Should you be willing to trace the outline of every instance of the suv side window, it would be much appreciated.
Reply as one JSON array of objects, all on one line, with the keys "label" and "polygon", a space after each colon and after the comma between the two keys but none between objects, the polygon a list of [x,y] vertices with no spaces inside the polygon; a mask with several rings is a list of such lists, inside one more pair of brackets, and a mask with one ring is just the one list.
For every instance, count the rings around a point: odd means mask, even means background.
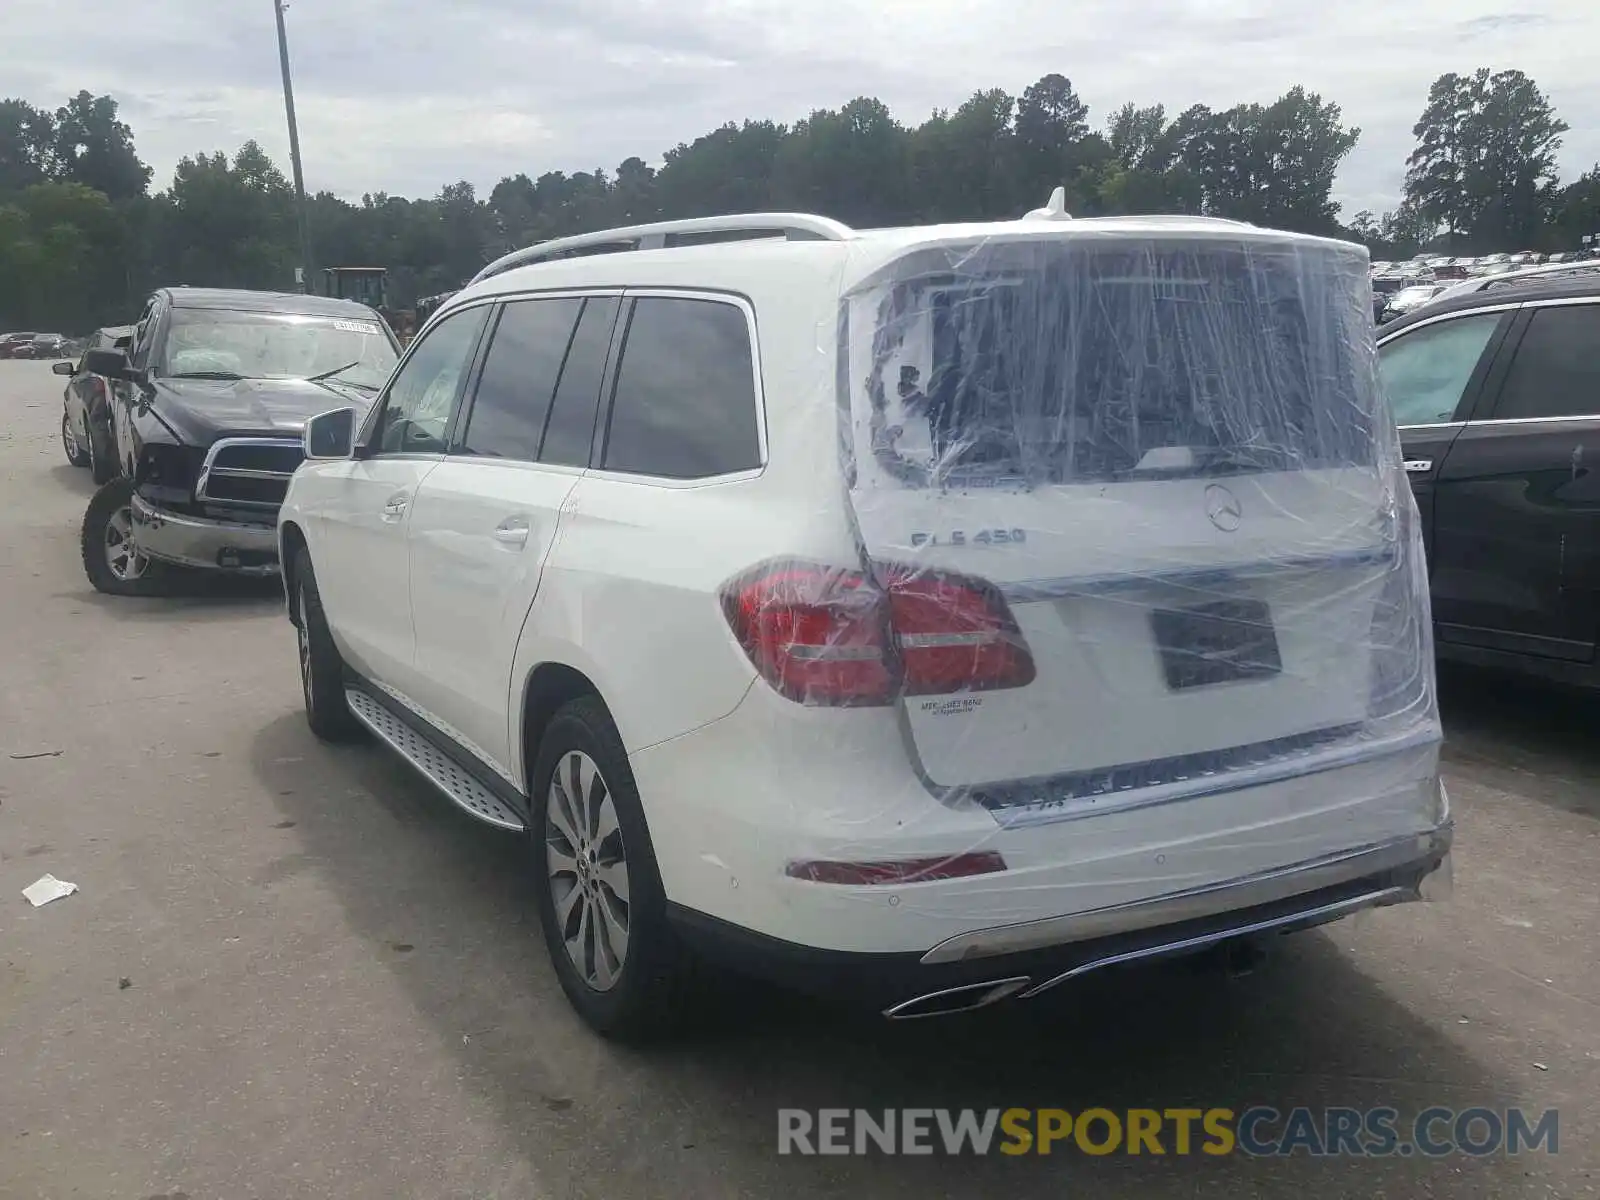
[{"label": "suv side window", "polygon": [[1379,375],[1397,424],[1402,426],[1452,422],[1464,393],[1505,314],[1497,312],[1467,315],[1420,328],[1385,344],[1379,351]]},{"label": "suv side window", "polygon": [[560,380],[547,420],[539,456],[541,462],[586,468],[590,462],[606,363],[620,302],[617,296],[595,296],[587,299],[564,364]]},{"label": "suv side window", "polygon": [[752,346],[745,313],[739,306],[716,300],[645,296],[634,301],[616,379],[601,465],[608,470],[677,479],[706,478],[759,467],[761,460]]},{"label": "suv side window", "polygon": [[445,451],[447,428],[491,306],[481,305],[449,315],[427,333],[392,379],[378,415],[371,442],[377,454],[441,454]]},{"label": "suv side window", "polygon": [[1509,369],[1493,414],[1494,419],[1549,417],[1575,417],[1600,415],[1600,305],[1590,304],[1535,309]]},{"label": "suv side window", "polygon": [[475,393],[461,447],[463,454],[536,461],[557,383],[583,302],[582,298],[517,300],[506,304],[495,327]]}]

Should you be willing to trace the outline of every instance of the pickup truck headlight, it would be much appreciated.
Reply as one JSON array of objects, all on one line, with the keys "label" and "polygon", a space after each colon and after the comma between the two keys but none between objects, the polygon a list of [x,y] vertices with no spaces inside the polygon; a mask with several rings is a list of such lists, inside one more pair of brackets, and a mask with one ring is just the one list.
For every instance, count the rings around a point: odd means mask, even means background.
[{"label": "pickup truck headlight", "polygon": [[180,497],[185,500],[192,498],[202,456],[194,448],[166,443],[148,443],[142,447],[135,477],[136,484],[142,488],[158,489],[161,494],[170,498]]}]

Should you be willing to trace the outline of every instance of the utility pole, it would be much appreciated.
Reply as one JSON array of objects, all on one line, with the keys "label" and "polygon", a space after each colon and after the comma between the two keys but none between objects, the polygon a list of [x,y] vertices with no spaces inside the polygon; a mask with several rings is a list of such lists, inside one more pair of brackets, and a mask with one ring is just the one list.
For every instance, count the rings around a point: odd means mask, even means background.
[{"label": "utility pole", "polygon": [[301,291],[312,293],[312,258],[303,175],[284,15],[287,6],[284,0],[273,0],[274,4],[279,54],[288,128],[301,258]]}]

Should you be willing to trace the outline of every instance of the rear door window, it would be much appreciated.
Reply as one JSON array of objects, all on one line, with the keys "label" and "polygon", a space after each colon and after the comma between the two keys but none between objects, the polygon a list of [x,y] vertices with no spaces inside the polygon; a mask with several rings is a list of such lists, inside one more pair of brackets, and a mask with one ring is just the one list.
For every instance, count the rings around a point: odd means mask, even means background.
[{"label": "rear door window", "polygon": [[760,467],[761,453],[754,364],[749,324],[741,306],[718,300],[644,295],[634,302],[621,355],[601,465],[608,470],[673,479],[709,478]]},{"label": "rear door window", "polygon": [[1386,343],[1379,351],[1380,376],[1397,425],[1408,426],[1451,422],[1493,336],[1507,315],[1503,313],[1484,313],[1459,317],[1418,328]]},{"label": "rear door window", "polygon": [[1600,305],[1588,304],[1536,309],[1516,351],[1494,411],[1494,419],[1560,418],[1600,415]]},{"label": "rear door window", "polygon": [[581,298],[517,300],[506,304],[493,333],[462,440],[462,453],[536,462],[559,376],[583,302]]},{"label": "rear door window", "polygon": [[581,467],[589,466],[595,434],[603,378],[620,302],[617,296],[594,296],[586,300],[569,348],[547,419],[538,461],[551,464]]}]

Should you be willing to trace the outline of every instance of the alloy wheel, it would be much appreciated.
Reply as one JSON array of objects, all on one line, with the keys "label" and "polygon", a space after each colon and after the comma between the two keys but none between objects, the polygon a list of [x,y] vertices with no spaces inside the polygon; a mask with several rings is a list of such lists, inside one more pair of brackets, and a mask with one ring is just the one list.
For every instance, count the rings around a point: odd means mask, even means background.
[{"label": "alloy wheel", "polygon": [[124,582],[133,582],[143,577],[149,564],[149,559],[138,548],[132,537],[132,519],[131,506],[126,506],[115,511],[108,520],[105,529],[104,546],[108,567],[113,576]]},{"label": "alloy wheel", "polygon": [[298,589],[297,604],[298,609],[297,636],[299,659],[303,690],[308,711],[314,710],[315,706],[312,667],[311,644],[308,625],[309,620],[307,598],[305,587],[302,583]]},{"label": "alloy wheel", "polygon": [[568,957],[585,984],[602,993],[615,987],[626,964],[630,931],[629,876],[624,842],[613,797],[595,761],[582,751],[572,751],[561,759],[553,775],[547,799],[544,834],[546,867],[557,925]]},{"label": "alloy wheel", "polygon": [[62,427],[62,436],[64,448],[69,460],[75,464],[79,457],[79,446],[69,417],[64,413]]}]

